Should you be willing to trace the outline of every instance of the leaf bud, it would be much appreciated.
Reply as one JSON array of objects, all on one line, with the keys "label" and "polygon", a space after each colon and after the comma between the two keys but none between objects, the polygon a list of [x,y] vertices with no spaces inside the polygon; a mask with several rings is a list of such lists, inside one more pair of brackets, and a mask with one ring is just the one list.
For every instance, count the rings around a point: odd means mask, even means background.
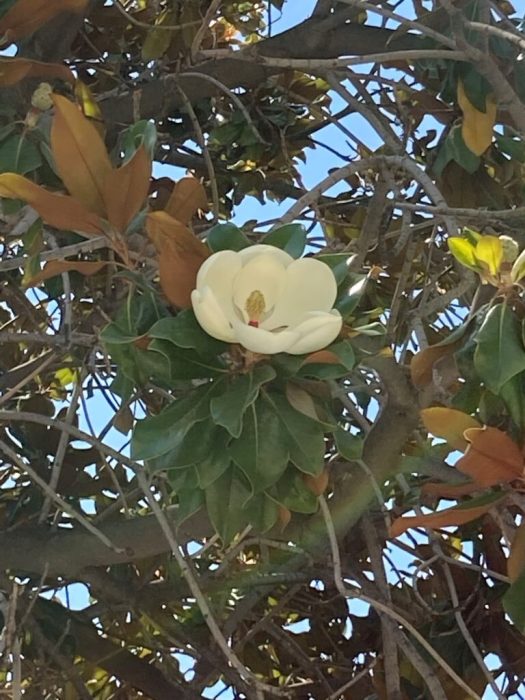
[{"label": "leaf bud", "polygon": [[500,235],[499,239],[502,245],[503,258],[503,262],[511,263],[515,261],[519,254],[519,246],[517,242],[511,237],[506,235]]}]

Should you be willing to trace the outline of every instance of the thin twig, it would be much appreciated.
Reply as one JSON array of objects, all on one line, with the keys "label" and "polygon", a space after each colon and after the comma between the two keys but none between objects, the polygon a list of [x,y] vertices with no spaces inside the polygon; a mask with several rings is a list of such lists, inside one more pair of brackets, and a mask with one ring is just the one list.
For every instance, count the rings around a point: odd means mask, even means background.
[{"label": "thin twig", "polygon": [[334,580],[336,587],[342,596],[346,598],[355,598],[367,603],[379,611],[384,613],[404,627],[447,674],[458,685],[474,700],[483,700],[480,696],[468,686],[465,682],[451,667],[409,621],[388,606],[366,595],[355,589],[351,589],[344,583],[340,555],[335,530],[330,512],[325,498],[321,496],[319,500],[329,539],[334,567]]},{"label": "thin twig", "polygon": [[289,692],[259,681],[243,664],[229,646],[213,614],[209,604],[194,575],[190,565],[182,555],[180,546],[166,517],[155,498],[142,469],[136,469],[136,478],[168,542],[183,577],[196,601],[213,638],[221,650],[228,662],[245,682],[256,689],[278,697],[287,697]]},{"label": "thin twig", "polygon": [[88,531],[95,536],[108,548],[119,554],[125,554],[126,550],[118,547],[113,544],[106,535],[93,525],[84,515],[79,512],[52,490],[49,486],[33,469],[30,465],[22,461],[16,453],[11,449],[7,443],[0,439],[0,451],[4,453],[20,471],[27,473],[31,479],[40,487],[45,494],[50,496],[51,500],[58,504],[62,510],[80,523]]}]

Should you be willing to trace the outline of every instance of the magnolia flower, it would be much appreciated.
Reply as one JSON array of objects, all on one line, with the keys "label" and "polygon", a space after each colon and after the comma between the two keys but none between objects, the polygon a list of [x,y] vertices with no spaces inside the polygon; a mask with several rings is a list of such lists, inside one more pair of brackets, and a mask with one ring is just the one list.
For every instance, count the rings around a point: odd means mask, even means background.
[{"label": "magnolia flower", "polygon": [[210,335],[222,341],[240,344],[250,351],[265,354],[285,352],[296,355],[314,352],[325,347],[335,339],[341,329],[342,321],[340,313],[332,308],[337,294],[336,281],[330,268],[323,262],[310,258],[294,259],[281,249],[263,244],[248,247],[238,252],[226,250],[215,253],[202,264],[197,275],[196,287],[191,296],[194,312],[201,327]]}]

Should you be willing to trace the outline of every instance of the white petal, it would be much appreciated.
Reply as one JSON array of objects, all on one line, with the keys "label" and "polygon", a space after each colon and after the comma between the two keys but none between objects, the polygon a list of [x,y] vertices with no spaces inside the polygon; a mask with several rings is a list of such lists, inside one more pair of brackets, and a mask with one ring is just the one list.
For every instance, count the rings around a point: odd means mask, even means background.
[{"label": "white petal", "polygon": [[235,342],[235,335],[228,320],[211,289],[205,286],[202,290],[194,290],[191,295],[192,306],[197,320],[203,329],[211,336],[219,340],[227,342]]},{"label": "white petal", "polygon": [[279,299],[283,291],[285,284],[286,269],[275,256],[267,255],[262,255],[250,259],[238,273],[233,282],[233,299],[237,307],[243,314],[245,321],[249,321],[245,308],[246,302],[253,291],[258,290],[264,296],[266,312],[270,311]]},{"label": "white petal", "polygon": [[263,354],[274,354],[287,351],[290,346],[297,341],[300,337],[298,333],[288,330],[276,333],[272,333],[263,329],[253,327],[239,321],[234,321],[233,326],[236,339],[242,346],[251,351]]},{"label": "white petal", "polygon": [[221,307],[223,312],[229,320],[236,317],[232,299],[233,281],[235,277],[241,269],[242,263],[237,252],[226,250],[217,252],[208,258],[201,266],[197,274],[196,286],[198,291],[206,287],[210,288],[217,302]]},{"label": "white petal", "polygon": [[295,323],[308,312],[317,311],[329,312],[333,306],[337,293],[337,284],[332,271],[324,262],[310,258],[302,258],[292,262],[286,270],[286,282],[280,299],[271,315],[264,322],[262,326],[269,330],[284,326],[289,326]]},{"label": "white petal", "polygon": [[284,266],[286,267],[291,264],[294,260],[289,254],[277,247],[265,244],[252,245],[241,250],[238,254],[241,258],[244,265],[250,260],[261,255],[271,255]]},{"label": "white petal", "polygon": [[342,325],[342,318],[340,314],[337,310],[333,310],[329,313],[321,312],[315,312],[308,314],[308,318],[296,326],[292,327],[290,330],[299,334],[300,338],[293,345],[288,348],[287,352],[294,355],[310,353],[324,348],[335,340],[341,329]]}]

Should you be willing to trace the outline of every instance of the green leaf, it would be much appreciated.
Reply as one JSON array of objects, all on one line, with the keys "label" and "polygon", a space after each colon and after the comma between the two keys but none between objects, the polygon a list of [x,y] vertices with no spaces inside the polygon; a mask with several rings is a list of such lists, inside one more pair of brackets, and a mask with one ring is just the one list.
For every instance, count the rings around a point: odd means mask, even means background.
[{"label": "green leaf", "polygon": [[155,124],[147,120],[140,120],[131,126],[122,133],[120,139],[121,143],[121,147],[124,153],[124,157],[123,164],[130,160],[138,149],[143,145],[150,158],[154,156],[157,139],[157,134]]},{"label": "green leaf", "polygon": [[496,135],[495,141],[502,152],[506,153],[514,159],[522,163],[525,162],[525,144],[522,140],[513,138],[508,136]]},{"label": "green leaf", "polygon": [[465,170],[471,174],[477,171],[481,162],[480,157],[472,153],[467,147],[463,139],[461,131],[461,125],[457,125],[452,128],[440,149],[432,169],[436,176],[440,176],[448,163],[452,160],[456,162]]},{"label": "green leaf", "polygon": [[311,377],[323,380],[336,379],[348,375],[349,371],[355,366],[356,362],[355,354],[352,346],[348,339],[334,344],[329,347],[330,352],[334,353],[340,360],[340,364],[316,363],[307,363],[301,366],[297,374],[302,377]]},{"label": "green leaf", "polygon": [[244,426],[239,438],[233,441],[230,446],[231,457],[242,470],[251,484],[253,494],[261,492],[276,482],[285,471],[289,458],[288,435],[283,429],[282,424],[271,406],[265,400],[261,399],[251,405],[245,415]]},{"label": "green leaf", "polygon": [[107,325],[100,333],[100,337],[104,344],[118,345],[125,344],[130,344],[137,340],[138,336],[134,334],[130,334],[123,330],[118,324],[113,322]]},{"label": "green leaf", "polygon": [[469,101],[479,112],[486,112],[486,98],[488,94],[492,92],[492,88],[486,79],[469,63],[462,62],[459,66],[461,78],[466,95]]},{"label": "green leaf", "polygon": [[525,633],[525,572],[523,572],[515,582],[510,587],[502,598],[503,607],[520,633]]},{"label": "green leaf", "polygon": [[201,327],[198,323],[192,310],[188,309],[178,313],[175,317],[172,316],[163,318],[156,322],[149,330],[147,335],[152,338],[166,340],[181,348],[192,348],[197,350],[201,355],[206,356],[219,355],[227,349],[227,344],[217,340],[208,335]]},{"label": "green leaf", "polygon": [[249,513],[243,507],[250,496],[250,492],[235,468],[231,467],[218,478],[205,490],[206,506],[211,522],[225,544],[230,543],[234,536],[243,530],[249,523]]},{"label": "green leaf", "polygon": [[174,380],[179,379],[211,378],[225,371],[223,363],[219,360],[215,359],[209,360],[202,358],[195,352],[174,346],[171,342],[159,339],[155,339],[150,342],[148,347],[149,351],[163,356],[169,364],[170,372],[170,378]]},{"label": "green leaf", "polygon": [[262,243],[280,248],[293,257],[298,258],[303,254],[307,240],[307,233],[305,228],[300,224],[287,224],[276,229],[264,236]]},{"label": "green leaf", "polygon": [[263,534],[272,528],[278,520],[279,512],[279,507],[275,500],[270,497],[264,492],[253,497],[245,504],[244,509],[249,513],[249,521],[257,532]]},{"label": "green leaf", "polygon": [[242,430],[243,417],[246,410],[257,398],[261,386],[275,378],[276,374],[275,370],[269,365],[259,365],[252,372],[235,378],[225,389],[223,394],[212,399],[210,406],[213,419],[219,425],[224,426],[233,437],[238,438]]},{"label": "green leaf", "polygon": [[334,437],[337,449],[340,455],[347,460],[352,461],[361,459],[363,450],[364,442],[362,438],[352,434],[340,427],[338,427],[334,432]]},{"label": "green leaf", "polygon": [[268,494],[280,504],[292,511],[307,514],[315,513],[318,508],[318,498],[306,486],[301,475],[295,469],[288,469],[276,485],[269,490]]},{"label": "green leaf", "polygon": [[525,427],[525,373],[519,373],[501,387],[499,394],[501,398],[504,402],[509,413],[513,421],[520,431]]},{"label": "green leaf", "polygon": [[348,274],[348,263],[351,256],[349,253],[335,253],[333,254],[321,254],[316,256],[316,259],[323,262],[329,266],[333,273],[338,286],[347,280]]},{"label": "green leaf", "polygon": [[215,436],[215,442],[212,446],[209,452],[199,463],[195,465],[200,488],[206,489],[228,469],[231,463],[231,456],[227,447],[229,440],[228,434],[224,431],[222,431]]},{"label": "green leaf", "polygon": [[229,250],[238,251],[250,246],[251,243],[241,230],[232,223],[217,224],[208,230],[206,240],[207,245],[214,253],[223,250]]},{"label": "green leaf", "polygon": [[273,393],[264,395],[264,400],[268,402],[279,419],[282,429],[281,433],[284,444],[288,447],[290,459],[300,470],[308,474],[317,475],[321,473],[324,467],[325,444],[324,439],[324,431],[321,425],[317,422],[295,410],[286,400],[283,396]]},{"label": "green leaf", "polygon": [[474,366],[479,376],[493,393],[499,394],[501,387],[517,374],[525,370],[525,351],[521,337],[519,322],[513,312],[506,304],[502,303],[494,306],[490,309],[484,321],[475,338],[477,346],[474,355]]},{"label": "green leaf", "polygon": [[212,454],[214,449],[226,446],[226,439],[224,431],[209,420],[194,423],[180,439],[174,448],[148,462],[148,467],[153,471],[163,471],[169,469],[179,469],[197,464],[203,461]]},{"label": "green leaf", "polygon": [[0,145],[0,172],[14,172],[22,175],[35,170],[41,166],[43,161],[40,153],[37,147],[24,136],[14,135]]},{"label": "green leaf", "polygon": [[217,382],[209,383],[198,388],[184,397],[176,400],[156,416],[149,417],[137,422],[133,435],[131,445],[132,459],[146,460],[161,456],[174,449],[180,444],[192,426],[196,423],[206,420],[209,415],[209,402],[214,392],[218,390],[221,380]]}]

